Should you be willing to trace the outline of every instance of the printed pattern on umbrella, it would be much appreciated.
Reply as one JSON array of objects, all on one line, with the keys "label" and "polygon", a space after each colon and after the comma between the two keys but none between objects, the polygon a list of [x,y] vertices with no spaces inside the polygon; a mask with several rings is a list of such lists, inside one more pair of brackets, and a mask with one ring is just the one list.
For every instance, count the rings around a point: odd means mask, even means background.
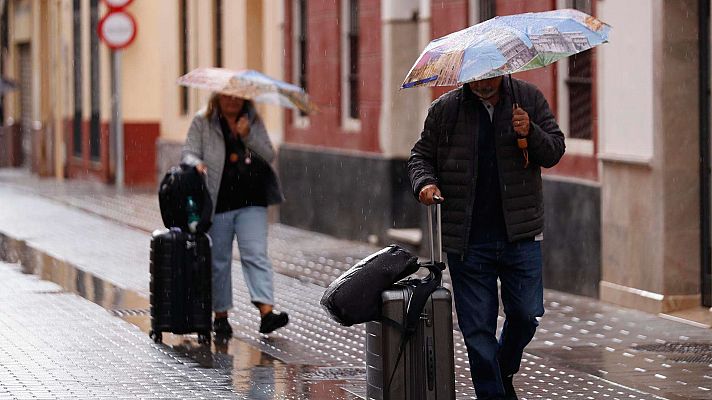
[{"label": "printed pattern on umbrella", "polygon": [[317,107],[312,103],[303,89],[298,86],[272,78],[253,70],[244,70],[236,71],[220,68],[198,68],[180,77],[177,82],[181,85],[248,99],[256,102],[279,105],[285,107],[301,110],[308,113],[316,111]]},{"label": "printed pattern on umbrella", "polygon": [[450,86],[546,66],[561,59],[606,42],[611,27],[596,18],[579,11],[566,9],[537,13],[530,13],[497,17],[465,29],[434,40],[427,46],[409,72],[401,88],[421,86]]}]

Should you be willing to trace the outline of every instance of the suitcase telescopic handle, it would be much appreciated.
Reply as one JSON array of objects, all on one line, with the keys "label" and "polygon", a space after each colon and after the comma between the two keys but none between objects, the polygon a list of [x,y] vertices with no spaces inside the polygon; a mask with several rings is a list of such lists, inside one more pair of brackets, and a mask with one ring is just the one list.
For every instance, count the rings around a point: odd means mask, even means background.
[{"label": "suitcase telescopic handle", "polygon": [[432,196],[436,203],[428,207],[428,226],[430,230],[429,240],[430,254],[430,261],[433,263],[442,263],[442,243],[441,220],[441,204],[444,199],[438,196]]}]

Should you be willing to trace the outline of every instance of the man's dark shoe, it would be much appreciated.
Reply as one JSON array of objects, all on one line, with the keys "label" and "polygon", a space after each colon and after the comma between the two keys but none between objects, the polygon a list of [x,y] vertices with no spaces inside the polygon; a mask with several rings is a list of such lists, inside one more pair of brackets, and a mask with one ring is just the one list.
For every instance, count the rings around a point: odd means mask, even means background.
[{"label": "man's dark shoe", "polygon": [[281,312],[276,312],[272,311],[261,318],[261,322],[259,332],[265,334],[273,332],[275,330],[285,326],[289,321],[288,314]]},{"label": "man's dark shoe", "polygon": [[518,400],[513,384],[513,375],[508,375],[510,376],[502,376],[502,380],[505,391],[505,395],[503,398],[507,400]]},{"label": "man's dark shoe", "polygon": [[215,318],[213,325],[213,330],[216,336],[224,337],[228,338],[233,336],[233,332],[232,328],[229,323],[227,317],[220,318]]}]

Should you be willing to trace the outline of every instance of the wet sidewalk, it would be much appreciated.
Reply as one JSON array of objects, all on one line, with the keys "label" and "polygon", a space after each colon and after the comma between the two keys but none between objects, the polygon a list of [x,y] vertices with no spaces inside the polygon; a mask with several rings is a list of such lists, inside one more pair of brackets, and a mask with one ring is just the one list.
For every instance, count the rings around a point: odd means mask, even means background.
[{"label": "wet sidewalk", "polygon": [[[343,328],[331,321],[317,305],[324,286],[360,259],[378,249],[365,244],[340,240],[278,224],[270,225],[270,252],[276,272],[275,283],[277,307],[290,313],[293,323],[269,337],[257,333],[258,316],[249,302],[238,266],[233,275],[236,307],[230,317],[236,328],[236,337],[227,348],[202,349],[192,337],[167,338],[167,346],[156,346],[138,331],[140,351],[172,352],[190,368],[221,373],[223,389],[228,396],[254,398],[357,398],[364,395],[364,327]],[[7,260],[22,262],[23,269],[60,284],[64,291],[75,292],[103,306],[113,314],[147,331],[148,250],[149,232],[161,226],[156,194],[149,192],[118,191],[108,186],[88,182],[40,180],[17,170],[0,170],[0,256]],[[547,312],[535,339],[527,349],[520,373],[514,381],[523,399],[712,399],[712,331],[609,305],[594,300],[546,290],[545,299]],[[455,331],[458,398],[474,398],[462,337]],[[252,397],[250,382],[257,382],[265,396]],[[257,379],[246,371],[265,362]],[[0,324],[0,336],[6,327]]]},{"label": "wet sidewalk", "polygon": [[[65,290],[59,285],[22,274],[18,266],[0,262],[0,301],[3,305],[0,317],[0,398],[38,399],[121,398],[239,398],[239,392],[220,369],[199,368],[199,363],[189,357],[168,347],[154,344],[136,327],[109,314],[104,309]],[[259,387],[259,382],[254,389],[265,394],[274,391],[273,387]]]}]

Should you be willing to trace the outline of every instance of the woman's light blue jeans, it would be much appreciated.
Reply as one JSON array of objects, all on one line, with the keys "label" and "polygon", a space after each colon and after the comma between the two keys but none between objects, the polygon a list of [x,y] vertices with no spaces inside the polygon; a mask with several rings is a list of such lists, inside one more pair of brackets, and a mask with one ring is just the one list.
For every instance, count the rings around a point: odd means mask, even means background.
[{"label": "woman's light blue jeans", "polygon": [[227,311],[233,307],[232,294],[232,282],[231,275],[233,239],[237,239],[243,274],[252,302],[273,305],[273,276],[272,265],[267,255],[267,207],[246,207],[218,214],[215,214],[209,234],[212,240],[212,293],[213,311],[218,312]]}]

